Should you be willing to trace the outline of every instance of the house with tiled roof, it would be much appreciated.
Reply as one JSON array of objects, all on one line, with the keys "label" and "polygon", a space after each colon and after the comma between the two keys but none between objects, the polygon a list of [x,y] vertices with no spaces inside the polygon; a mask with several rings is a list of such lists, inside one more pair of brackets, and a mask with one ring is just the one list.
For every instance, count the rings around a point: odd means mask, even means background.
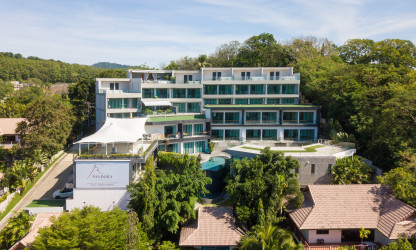
[{"label": "house with tiled roof", "polygon": [[0,136],[2,137],[2,141],[0,141],[0,146],[4,146],[4,148],[9,149],[11,149],[13,145],[19,143],[20,139],[19,135],[16,131],[17,127],[19,123],[25,120],[24,118],[0,118]]},{"label": "house with tiled roof", "polygon": [[307,245],[334,243],[335,244],[343,243],[360,242],[359,231],[362,227],[372,232],[366,240],[370,246],[374,242],[384,245],[396,240],[401,236],[406,236],[410,238],[416,231],[416,209],[394,198],[392,191],[388,186],[377,184],[367,184],[365,185],[309,185],[304,193],[305,199],[301,208],[294,209],[289,211],[289,215],[290,221],[294,227],[295,235]]},{"label": "house with tiled roof", "polygon": [[241,227],[236,225],[235,219],[233,215],[232,207],[210,207],[202,206],[198,208],[197,220],[190,220],[185,223],[181,229],[179,245],[181,247],[193,247],[203,249],[207,248],[210,249],[230,249],[236,247],[241,238],[245,234]]}]

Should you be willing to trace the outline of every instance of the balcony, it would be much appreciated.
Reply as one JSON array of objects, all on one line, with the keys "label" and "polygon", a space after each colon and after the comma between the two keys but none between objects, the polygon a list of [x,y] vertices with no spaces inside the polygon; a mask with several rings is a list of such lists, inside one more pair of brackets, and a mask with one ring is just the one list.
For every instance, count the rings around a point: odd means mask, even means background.
[{"label": "balcony", "polygon": [[193,81],[189,81],[179,80],[172,79],[170,80],[146,80],[142,81],[142,83],[147,84],[192,84],[201,84],[201,81],[197,80]]},{"label": "balcony", "polygon": [[100,89],[99,88],[99,93],[110,94],[114,94],[131,93],[141,93],[140,90],[125,89],[117,90]]},{"label": "balcony", "polygon": [[259,76],[244,76],[246,77],[238,76],[231,76],[215,78],[210,77],[206,77],[202,80],[207,81],[248,81],[252,82],[259,81],[295,81],[300,80],[300,75],[301,74],[297,73],[290,76],[271,76],[267,75]]}]

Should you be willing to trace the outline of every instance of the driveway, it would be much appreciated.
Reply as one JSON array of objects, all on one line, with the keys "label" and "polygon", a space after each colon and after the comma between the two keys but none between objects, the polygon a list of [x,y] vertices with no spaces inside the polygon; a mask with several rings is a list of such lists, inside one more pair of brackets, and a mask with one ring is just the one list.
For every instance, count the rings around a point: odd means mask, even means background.
[{"label": "driveway", "polygon": [[0,221],[0,230],[4,228],[7,224],[8,219],[14,215],[14,211],[18,211],[24,208],[34,200],[41,199],[52,199],[52,195],[54,191],[61,188],[66,183],[73,178],[73,171],[72,167],[73,159],[73,153],[68,153],[70,154],[65,153],[45,174],[35,185],[22,199],[14,208],[14,209]]}]

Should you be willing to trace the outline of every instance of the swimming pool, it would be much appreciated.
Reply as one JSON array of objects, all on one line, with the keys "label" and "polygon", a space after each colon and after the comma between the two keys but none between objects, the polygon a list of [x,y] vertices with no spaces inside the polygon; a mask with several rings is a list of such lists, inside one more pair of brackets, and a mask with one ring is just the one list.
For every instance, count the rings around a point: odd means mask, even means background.
[{"label": "swimming pool", "polygon": [[215,156],[216,157],[211,157],[210,160],[201,164],[203,170],[218,171],[220,168],[220,166],[224,166],[225,164],[225,157]]}]

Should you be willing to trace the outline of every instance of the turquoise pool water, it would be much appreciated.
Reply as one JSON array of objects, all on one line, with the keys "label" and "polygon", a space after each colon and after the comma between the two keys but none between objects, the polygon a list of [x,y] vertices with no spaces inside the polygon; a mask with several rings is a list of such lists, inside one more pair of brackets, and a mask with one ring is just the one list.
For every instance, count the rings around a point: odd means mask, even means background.
[{"label": "turquoise pool water", "polygon": [[223,157],[211,157],[210,160],[201,164],[203,170],[218,171],[220,168],[220,166],[224,166],[225,164],[225,158]]}]

